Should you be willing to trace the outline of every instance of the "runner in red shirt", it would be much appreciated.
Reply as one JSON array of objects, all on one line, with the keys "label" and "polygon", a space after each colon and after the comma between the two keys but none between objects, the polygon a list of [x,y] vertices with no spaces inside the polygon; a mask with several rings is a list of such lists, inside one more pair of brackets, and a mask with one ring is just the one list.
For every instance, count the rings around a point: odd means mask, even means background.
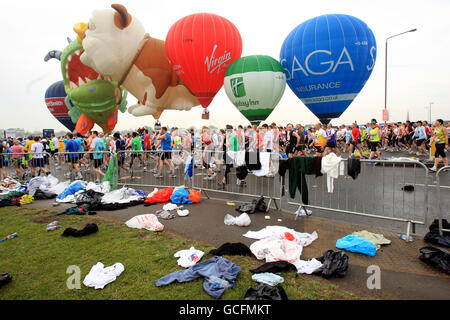
[{"label": "runner in red shirt", "polygon": [[350,151],[349,156],[352,157],[354,153],[355,147],[359,150],[360,154],[360,158],[363,158],[363,152],[362,148],[361,143],[360,131],[357,124],[353,122],[352,127],[351,136]]}]

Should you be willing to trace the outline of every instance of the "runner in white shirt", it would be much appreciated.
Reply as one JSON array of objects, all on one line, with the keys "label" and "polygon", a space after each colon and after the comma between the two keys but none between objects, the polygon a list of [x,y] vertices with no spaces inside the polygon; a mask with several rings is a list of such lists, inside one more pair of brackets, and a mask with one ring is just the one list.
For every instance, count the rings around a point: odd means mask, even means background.
[{"label": "runner in white shirt", "polygon": [[45,172],[43,173],[47,173],[49,172],[45,169],[44,162],[44,157],[42,153],[44,152],[44,146],[41,142],[41,138],[36,136],[34,140],[37,141],[31,145],[31,152],[33,155],[31,172],[33,177],[35,176],[35,168],[39,168],[39,176],[41,171]]}]

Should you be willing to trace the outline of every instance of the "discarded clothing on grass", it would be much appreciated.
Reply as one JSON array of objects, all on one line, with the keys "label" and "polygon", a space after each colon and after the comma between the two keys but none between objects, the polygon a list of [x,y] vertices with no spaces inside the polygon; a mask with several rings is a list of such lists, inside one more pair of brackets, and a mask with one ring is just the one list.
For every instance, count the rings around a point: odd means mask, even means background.
[{"label": "discarded clothing on grass", "polygon": [[303,247],[294,241],[286,239],[281,239],[277,237],[274,236],[262,239],[255,242],[250,245],[250,249],[257,259],[261,260],[265,259],[266,262],[282,261],[293,262],[299,259],[301,255]]},{"label": "discarded clothing on grass", "polygon": [[0,199],[0,209],[1,207],[14,206],[20,206],[20,199],[18,198],[12,198],[8,199]]},{"label": "discarded clothing on grass", "polygon": [[36,190],[36,191],[34,194],[34,199],[37,200],[41,200],[52,199],[56,198],[57,194],[56,193],[48,192],[49,191]]},{"label": "discarded clothing on grass", "polygon": [[227,242],[227,243],[222,244],[219,248],[211,250],[210,253],[211,254],[218,256],[227,255],[237,255],[248,256],[252,256],[251,250],[244,244],[242,243],[231,243]]},{"label": "discarded clothing on grass", "polygon": [[91,190],[96,191],[96,192],[105,194],[111,191],[110,181],[105,181],[103,182],[98,184],[93,182],[89,182],[86,186],[85,190]]},{"label": "discarded clothing on grass", "polygon": [[188,269],[171,273],[155,281],[156,286],[164,286],[176,281],[181,282],[185,282],[194,280],[200,277],[204,277],[203,288],[209,295],[215,298],[220,298],[223,294],[226,288],[222,286],[219,286],[206,279],[213,276],[227,281],[232,284],[241,270],[241,268],[233,263],[233,262],[225,258],[216,256],[208,260],[196,264]]},{"label": "discarded clothing on grass", "polygon": [[105,194],[102,198],[102,204],[115,204],[128,203],[128,204],[134,201],[137,201],[144,200],[144,198],[141,193],[134,189],[126,187],[123,187],[123,188],[115,190]]},{"label": "discarded clothing on grass", "polygon": [[10,191],[13,191],[20,187],[22,185],[17,180],[7,177],[6,178],[0,181],[0,191],[2,195],[5,194],[6,194]]},{"label": "discarded clothing on grass", "polygon": [[167,211],[171,211],[177,209],[178,206],[176,204],[170,203],[168,203],[164,205],[162,209]]},{"label": "discarded clothing on grass", "polygon": [[257,273],[252,275],[252,280],[256,281],[257,282],[266,284],[270,286],[275,286],[279,284],[284,282],[284,278],[273,273],[265,272],[263,273]]},{"label": "discarded clothing on grass", "polygon": [[346,275],[348,268],[348,263],[349,259],[348,255],[344,252],[340,250],[329,250],[324,252],[322,257],[315,258],[322,263],[322,266],[315,270],[313,273],[314,274],[322,276],[324,278],[329,278],[333,276],[342,277]]},{"label": "discarded clothing on grass", "polygon": [[335,153],[330,153],[322,158],[321,166],[322,166],[321,173],[326,174],[327,184],[327,189],[329,193],[334,192],[334,179],[338,179],[339,175],[344,175],[344,163],[342,158],[337,156]]},{"label": "discarded clothing on grass", "polygon": [[141,229],[145,229],[151,231],[157,231],[155,232],[163,231],[164,227],[158,220],[158,218],[153,214],[143,214],[145,215],[140,215],[136,216],[125,222],[125,223],[128,227]]},{"label": "discarded clothing on grass", "polygon": [[30,195],[24,195],[20,197],[20,204],[23,205],[30,204],[34,201],[34,197]]},{"label": "discarded clothing on grass", "polygon": [[233,216],[229,214],[226,214],[224,218],[224,223],[227,225],[248,226],[249,226],[251,222],[251,220],[247,213],[242,213],[240,216],[236,217]]},{"label": "discarded clothing on grass", "polygon": [[61,202],[69,202],[67,198],[72,195],[79,191],[83,191],[85,189],[85,185],[81,183],[78,181],[75,182],[71,184],[58,195],[56,199],[60,201]]},{"label": "discarded clothing on grass", "polygon": [[295,265],[291,263],[284,261],[278,261],[274,262],[269,262],[262,265],[255,269],[249,271],[252,273],[263,273],[267,272],[274,273],[279,273],[279,272],[292,270],[297,271],[297,269]]},{"label": "discarded clothing on grass", "polygon": [[195,249],[195,247],[191,247],[190,249],[185,250],[181,250],[175,253],[174,256],[175,258],[179,258],[177,261],[178,265],[179,265],[185,268],[189,268],[194,265],[199,261],[200,261],[204,254],[204,252],[200,250]]},{"label": "discarded clothing on grass", "polygon": [[264,200],[263,196],[260,197],[260,198],[252,200],[252,202],[250,203],[245,203],[241,205],[237,208],[235,209],[237,212],[244,213],[252,214],[256,212],[266,212],[267,210],[267,205]]},{"label": "discarded clothing on grass", "polygon": [[97,224],[93,223],[91,224],[87,224],[83,229],[79,230],[72,228],[66,228],[62,234],[62,236],[66,236],[81,237],[95,233],[98,231],[98,227]]},{"label": "discarded clothing on grass", "polygon": [[255,239],[261,239],[273,236],[277,237],[280,239],[286,239],[295,240],[299,245],[306,246],[310,245],[310,244],[319,237],[316,231],[310,234],[308,233],[301,233],[289,228],[282,226],[268,226],[258,231],[249,231],[243,235],[248,238]]},{"label": "discarded clothing on grass", "polygon": [[360,253],[365,254],[371,256],[376,256],[376,248],[374,244],[368,240],[354,235],[348,235],[336,241],[336,246],[337,248],[346,250],[352,252]]},{"label": "discarded clothing on grass", "polygon": [[9,191],[7,195],[3,197],[3,199],[7,199],[6,200],[14,198],[18,199],[22,197],[22,196],[26,194],[27,193],[25,193],[21,191]]},{"label": "discarded clothing on grass", "polygon": [[[435,244],[443,246],[448,247],[450,248],[450,232],[442,232],[442,235],[440,234],[439,229],[439,220],[435,219],[429,228],[429,232],[425,235],[424,240],[425,241],[429,243]],[[442,219],[442,229],[450,229],[450,225],[447,221],[446,219]]]},{"label": "discarded clothing on grass", "polygon": [[378,234],[374,233],[364,230],[361,231],[353,232],[352,235],[368,240],[375,245],[376,249],[377,250],[381,248],[381,245],[386,245],[391,244],[391,241],[383,236],[382,234]]},{"label": "discarded clothing on grass", "polygon": [[36,192],[36,191],[40,190],[43,191],[47,191],[52,188],[53,188],[58,184],[59,180],[55,177],[53,175],[49,175],[47,176],[40,176],[32,178],[27,184],[27,188],[28,192],[29,195],[34,196]]},{"label": "discarded clothing on grass", "polygon": [[189,193],[186,189],[182,188],[180,189],[178,189],[174,190],[170,198],[171,202],[175,204],[190,204],[193,202],[189,200],[188,201]]},{"label": "discarded clothing on grass", "polygon": [[261,283],[255,288],[249,287],[246,291],[244,295],[244,300],[289,300],[289,299],[282,286],[272,287],[266,284]]},{"label": "discarded clothing on grass", "polygon": [[361,163],[360,159],[356,158],[348,158],[347,169],[347,174],[355,180],[361,172]]},{"label": "discarded clothing on grass", "polygon": [[157,190],[153,192],[145,199],[145,203],[162,203],[169,202],[171,196],[174,191],[173,187],[169,187],[161,190]]},{"label": "discarded clothing on grass", "polygon": [[172,219],[176,217],[176,215],[166,210],[159,210],[155,212],[155,215],[159,218],[167,220]]},{"label": "discarded clothing on grass", "polygon": [[62,212],[54,214],[56,215],[54,216],[65,215],[63,214],[72,215],[85,215],[90,212],[83,207],[81,206],[79,207],[75,207],[69,208]]},{"label": "discarded clothing on grass", "polygon": [[297,273],[304,274],[311,274],[319,268],[322,267],[322,263],[318,260],[314,258],[313,259],[307,260],[298,260],[294,262],[293,263],[297,269]]},{"label": "discarded clothing on grass", "polygon": [[122,273],[125,269],[123,263],[116,263],[113,265],[105,268],[101,262],[96,263],[98,264],[93,265],[89,273],[88,273],[83,281],[83,284],[88,287],[93,287],[96,289],[102,289],[108,284],[115,281]]},{"label": "discarded clothing on grass", "polygon": [[433,267],[450,275],[450,252],[444,249],[439,248],[431,246],[427,246],[420,249],[421,254],[419,257],[420,260]]},{"label": "discarded clothing on grass", "polygon": [[10,274],[8,273],[4,273],[6,274],[0,274],[0,287],[1,287],[6,284],[10,282],[11,282],[12,278]]}]

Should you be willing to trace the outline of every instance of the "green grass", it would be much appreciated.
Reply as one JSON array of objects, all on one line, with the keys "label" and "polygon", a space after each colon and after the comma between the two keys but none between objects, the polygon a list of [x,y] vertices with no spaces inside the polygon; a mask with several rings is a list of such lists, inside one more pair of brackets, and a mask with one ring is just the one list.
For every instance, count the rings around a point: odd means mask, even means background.
[{"label": "green grass", "polygon": [[[177,259],[172,256],[175,252],[193,246],[207,253],[213,248],[208,245],[187,239],[166,231],[160,233],[128,228],[124,223],[94,216],[54,216],[55,211],[10,207],[0,209],[0,237],[17,232],[19,237],[0,243],[0,273],[11,273],[13,281],[0,288],[0,299],[176,299],[213,299],[202,289],[203,278],[184,283],[174,283],[164,287],[155,287],[155,280],[166,274],[183,269],[177,265]],[[286,279],[282,285],[290,298],[297,299],[305,298],[320,299],[356,299],[357,297],[318,277],[313,280],[301,275],[295,278],[295,273],[291,271],[280,274]],[[93,265],[99,261],[108,266],[120,261],[125,267],[125,271],[114,282],[109,284],[102,290],[95,290],[81,284],[81,289],[67,289],[66,282],[70,274],[65,274],[69,265],[78,265],[81,270],[81,283]],[[264,263],[251,257],[225,256],[243,269],[237,278],[233,289],[227,289],[222,299],[242,299],[247,287],[257,285],[251,279],[250,270]],[[79,229],[92,222],[98,223],[99,232],[82,238],[60,237],[63,231],[67,226]],[[46,232],[46,224],[58,219],[63,227],[55,231]],[[201,261],[211,258],[211,254],[205,254]]]}]

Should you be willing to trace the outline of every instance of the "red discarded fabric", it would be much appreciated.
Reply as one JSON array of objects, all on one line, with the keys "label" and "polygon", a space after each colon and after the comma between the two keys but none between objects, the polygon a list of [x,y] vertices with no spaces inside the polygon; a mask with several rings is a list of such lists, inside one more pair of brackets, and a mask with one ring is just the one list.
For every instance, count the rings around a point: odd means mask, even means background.
[{"label": "red discarded fabric", "polygon": [[186,198],[194,203],[199,203],[201,198],[201,191],[197,191],[192,189],[189,192],[189,196]]},{"label": "red discarded fabric", "polygon": [[290,241],[293,241],[295,238],[291,233],[287,232],[284,233],[284,238]]},{"label": "red discarded fabric", "polygon": [[170,198],[174,190],[173,188],[169,187],[158,191],[150,197],[147,197],[144,202],[145,203],[164,203],[170,201]]}]

